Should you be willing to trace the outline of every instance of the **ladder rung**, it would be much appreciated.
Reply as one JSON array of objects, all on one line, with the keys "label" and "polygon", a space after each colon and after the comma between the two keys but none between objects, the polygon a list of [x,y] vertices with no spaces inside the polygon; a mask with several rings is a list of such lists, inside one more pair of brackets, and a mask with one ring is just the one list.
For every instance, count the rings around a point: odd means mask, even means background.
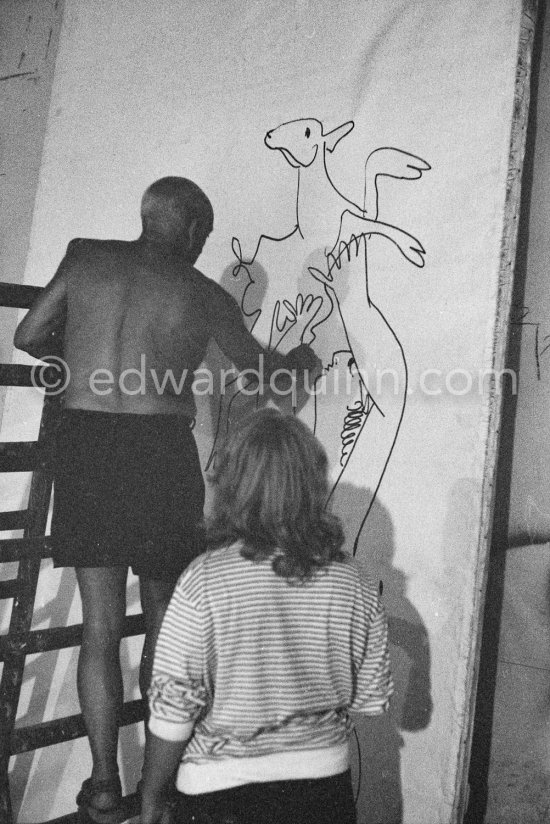
[{"label": "ladder rung", "polygon": [[50,541],[49,536],[42,536],[31,538],[17,538],[0,540],[0,563],[18,561],[29,559],[50,558],[51,554]]},{"label": "ladder rung", "polygon": [[4,282],[0,282],[0,307],[23,308],[29,308],[43,288],[35,286],[16,284]]},{"label": "ladder rung", "polygon": [[25,528],[27,520],[27,510],[17,510],[15,511],[10,511],[0,512],[0,531],[7,531],[23,529]]},{"label": "ladder rung", "polygon": [[48,822],[44,822],[44,824],[78,824],[79,819],[80,815],[77,811],[73,813],[70,813],[54,819],[49,820]]},{"label": "ladder rung", "polygon": [[21,364],[0,364],[0,386],[20,386],[29,387],[33,385],[32,380],[32,366]]},{"label": "ladder rung", "polygon": [[[140,798],[136,792],[123,798],[123,804],[125,809],[126,817],[131,818],[140,814]],[[43,823],[46,824],[78,824],[79,818],[79,813],[74,812]]]},{"label": "ladder rung", "polygon": [[22,442],[0,442],[0,472],[18,472],[33,471],[39,467],[40,457],[40,452],[36,441]]},{"label": "ladder rung", "polygon": [[33,386],[38,389],[43,388],[56,388],[60,383],[60,379],[61,375],[59,366],[48,365],[37,361],[34,366],[23,364],[0,364],[0,386],[32,387]]},{"label": "ladder rung", "polygon": [[[15,755],[40,748],[57,744],[85,736],[86,732],[82,716],[78,714],[57,719],[13,730],[10,741],[10,755]],[[144,716],[143,700],[139,699],[124,704],[120,718],[119,726],[125,726],[143,720]]]},{"label": "ladder rung", "polygon": [[[47,746],[50,740],[67,740],[83,733],[69,717],[68,736],[63,721],[13,730],[19,704],[27,651],[34,644],[47,646],[50,639],[37,637],[29,638],[41,558],[51,556],[49,541],[45,534],[53,480],[47,463],[51,454],[51,439],[55,431],[61,398],[44,395],[38,442],[0,442],[0,472],[32,472],[27,510],[0,513],[0,531],[24,529],[24,537],[0,540],[0,562],[19,562],[17,578],[0,582],[0,598],[12,598],[9,622],[7,654],[3,667],[0,686],[1,696],[1,725],[3,729],[0,744],[0,819],[6,812],[11,822],[11,810],[8,765],[12,738],[17,751],[24,752],[36,746]],[[35,371],[38,377],[48,365],[39,363],[37,368],[21,364],[0,364],[0,385],[33,386]],[[41,290],[35,287],[23,287],[0,283],[0,306],[29,307]],[[131,706],[124,711],[125,724],[133,720]],[[143,703],[139,701],[133,715],[143,715]],[[76,716],[81,728],[85,727],[80,716]],[[50,382],[50,376],[44,376],[45,381]],[[16,637],[23,642],[18,647]]]},{"label": "ladder rung", "polygon": [[[76,624],[65,627],[58,627],[32,631],[24,636],[18,638],[12,635],[6,635],[0,636],[0,661],[5,660],[11,653],[28,655],[59,650],[65,648],[79,646],[82,638],[82,624]],[[145,627],[142,613],[125,617],[122,637],[129,637],[143,634]]]},{"label": "ladder rung", "polygon": [[[0,581],[0,600],[12,599],[17,595],[20,589],[19,583],[17,579],[10,579],[6,580]],[[1,638],[0,640],[0,656],[1,654]]]}]

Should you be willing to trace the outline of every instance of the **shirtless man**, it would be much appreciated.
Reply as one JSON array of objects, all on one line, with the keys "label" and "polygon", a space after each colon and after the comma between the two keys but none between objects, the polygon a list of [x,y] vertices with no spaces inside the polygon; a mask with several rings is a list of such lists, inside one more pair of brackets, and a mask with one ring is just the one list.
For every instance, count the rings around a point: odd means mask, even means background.
[{"label": "shirtless man", "polygon": [[124,818],[117,761],[118,722],[123,692],[119,648],[126,608],[126,579],[129,565],[139,577],[146,632],[140,670],[140,689],[144,697],[149,685],[155,641],[178,574],[205,547],[202,527],[204,487],[192,426],[196,411],[192,388],[194,370],[199,367],[211,337],[239,370],[257,369],[262,354],[265,379],[276,369],[318,370],[319,362],[309,347],[302,345],[285,356],[265,351],[246,329],[237,303],[218,285],[193,267],[213,226],[213,209],[201,188],[184,178],[168,177],[154,182],[143,195],[141,210],[143,232],[136,241],[78,239],[71,241],[59,268],[16,330],[14,345],[39,358],[60,350],[70,370],[56,452],[52,540],[54,565],[75,567],[83,608],[83,636],[78,667],[78,692],[92,753],[93,769],[77,798],[81,822],[116,823]]}]

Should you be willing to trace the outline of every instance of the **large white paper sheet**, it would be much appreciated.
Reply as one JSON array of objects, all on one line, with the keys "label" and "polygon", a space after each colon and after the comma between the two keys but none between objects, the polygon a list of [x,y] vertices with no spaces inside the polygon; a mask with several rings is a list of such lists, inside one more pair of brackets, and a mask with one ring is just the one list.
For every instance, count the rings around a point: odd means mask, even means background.
[{"label": "large white paper sheet", "polygon": [[[334,505],[345,521],[349,545],[380,580],[390,615],[397,696],[388,718],[359,722],[353,766],[361,822],[437,823],[451,821],[461,737],[469,700],[467,692],[488,417],[488,385],[483,371],[492,367],[500,250],[521,7],[517,0],[414,0],[365,0],[191,1],[67,0],[26,280],[41,285],[50,278],[72,236],[137,237],[140,193],[155,179],[168,173],[191,177],[205,189],[215,208],[215,228],[198,266],[236,294],[255,334],[285,350],[299,339],[311,341],[324,359],[326,386],[338,375],[346,390],[326,389],[299,410],[323,440],[331,460]],[[243,399],[221,398],[204,395],[196,430],[205,464],[211,455],[217,428]],[[26,797],[23,820],[30,821],[44,802]],[[27,414],[12,402],[12,419]]]}]

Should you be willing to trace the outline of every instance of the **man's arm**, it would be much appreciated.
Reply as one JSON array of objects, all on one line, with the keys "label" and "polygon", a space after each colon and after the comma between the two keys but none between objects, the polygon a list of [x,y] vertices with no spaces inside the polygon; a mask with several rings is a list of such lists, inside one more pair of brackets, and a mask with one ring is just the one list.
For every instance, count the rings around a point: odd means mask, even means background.
[{"label": "man's arm", "polygon": [[[264,374],[264,380],[269,380],[272,373],[277,370],[296,370],[298,376],[305,371],[316,372],[320,367],[320,361],[308,345],[302,344],[284,355],[276,351],[264,348],[253,336],[245,326],[241,312],[237,303],[231,295],[218,286],[213,296],[213,304],[210,308],[211,333],[222,351],[235,365],[240,371],[249,370],[258,370]],[[263,371],[260,367],[260,356],[263,356]]]},{"label": "man's arm", "polygon": [[146,739],[145,756],[142,774],[141,807],[141,813],[140,824],[156,824],[162,820],[163,813],[166,808],[166,790],[178,767],[182,753],[192,732],[193,724],[189,723],[189,736],[171,740],[163,739],[150,732]]},{"label": "man's arm", "polygon": [[71,241],[66,253],[53,278],[40,293],[24,318],[17,327],[14,338],[15,347],[25,351],[38,359],[50,355],[61,355],[63,350],[63,336],[65,324],[67,303],[67,282],[68,260],[73,252],[75,241]]}]

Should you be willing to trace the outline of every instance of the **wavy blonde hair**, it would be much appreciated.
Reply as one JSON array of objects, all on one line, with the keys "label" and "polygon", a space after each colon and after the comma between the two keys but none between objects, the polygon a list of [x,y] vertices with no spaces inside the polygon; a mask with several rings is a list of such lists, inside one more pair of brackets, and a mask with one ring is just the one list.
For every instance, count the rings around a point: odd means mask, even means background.
[{"label": "wavy blonde hair", "polygon": [[273,571],[283,578],[306,580],[317,570],[346,557],[341,548],[345,539],[339,519],[326,508],[328,493],[328,463],[325,451],[313,433],[298,418],[282,415],[275,409],[265,409],[251,415],[227,440],[219,457],[216,468],[208,477],[214,488],[213,516],[208,528],[209,546],[218,547],[243,540],[243,557],[258,561],[271,556]]}]

